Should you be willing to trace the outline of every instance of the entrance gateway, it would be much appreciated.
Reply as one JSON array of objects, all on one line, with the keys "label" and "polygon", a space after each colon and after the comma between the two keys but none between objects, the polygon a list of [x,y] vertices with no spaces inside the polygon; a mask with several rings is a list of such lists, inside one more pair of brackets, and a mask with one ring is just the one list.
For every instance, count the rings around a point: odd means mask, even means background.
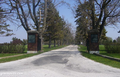
[{"label": "entrance gateway", "polygon": [[37,53],[39,49],[39,44],[38,40],[39,42],[38,33],[39,32],[30,30],[29,32],[28,30],[28,38],[27,36],[28,40],[28,49],[27,53]]},{"label": "entrance gateway", "polygon": [[88,34],[88,47],[87,45],[88,49],[88,52],[91,54],[95,53],[99,53],[99,39],[98,41],[99,37],[99,33],[98,30],[94,29],[93,29],[89,31]]}]

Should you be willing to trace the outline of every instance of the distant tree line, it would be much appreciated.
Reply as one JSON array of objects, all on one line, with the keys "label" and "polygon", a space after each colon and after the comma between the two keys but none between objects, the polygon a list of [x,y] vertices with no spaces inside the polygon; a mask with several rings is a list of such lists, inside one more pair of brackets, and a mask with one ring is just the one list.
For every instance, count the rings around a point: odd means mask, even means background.
[{"label": "distant tree line", "polygon": [[46,25],[47,24],[46,28],[47,28],[44,33],[43,38],[44,36],[44,41],[49,41],[49,49],[51,46],[51,41],[55,42],[54,43],[54,48],[56,45],[56,41],[59,47],[59,45],[68,44],[72,44],[74,39],[73,36],[73,35],[70,28],[71,26],[71,24],[67,22],[60,16],[59,17],[59,13],[55,7],[55,6],[52,2],[52,0],[48,0],[47,7],[48,7],[47,10],[47,19],[46,23],[47,21]]}]

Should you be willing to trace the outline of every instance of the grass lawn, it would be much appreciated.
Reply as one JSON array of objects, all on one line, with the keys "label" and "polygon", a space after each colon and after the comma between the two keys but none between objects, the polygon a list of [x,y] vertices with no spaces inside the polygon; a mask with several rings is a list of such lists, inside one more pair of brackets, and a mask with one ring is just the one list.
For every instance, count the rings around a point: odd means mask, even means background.
[{"label": "grass lawn", "polygon": [[87,48],[84,46],[78,45],[82,48],[79,48],[79,51],[81,51],[83,56],[87,57],[88,58],[97,62],[99,62],[113,67],[120,68],[120,62],[115,61],[105,58],[91,54],[86,53],[85,51],[87,51]]},{"label": "grass lawn", "polygon": [[19,55],[18,53],[0,53],[0,57],[4,57],[8,56]]},{"label": "grass lawn", "polygon": [[105,49],[104,45],[99,45],[99,48],[100,54],[105,55],[116,58],[120,58],[120,54],[118,53],[107,53]]},{"label": "grass lawn", "polygon": [[55,49],[59,49],[60,48],[65,47],[65,45],[59,46],[54,47],[54,45],[51,45],[51,48],[48,48],[48,45],[44,45],[43,48],[44,48],[43,51],[45,52],[50,51]]},{"label": "grass lawn", "polygon": [[81,50],[83,51],[81,52],[87,52],[87,47],[82,45],[79,45],[80,49]]},{"label": "grass lawn", "polygon": [[25,54],[21,56],[14,57],[8,58],[0,59],[0,63],[12,61],[21,59],[33,56],[38,54],[39,53],[35,54]]},{"label": "grass lawn", "polygon": [[[12,61],[25,58],[29,57],[43,53],[48,51],[60,48],[65,47],[67,45],[58,46],[54,47],[52,44],[51,48],[48,48],[48,45],[43,45],[43,52],[39,52],[35,54],[30,54],[22,53],[25,54],[20,56],[8,58],[0,59],[0,63]],[[16,53],[17,54],[13,53],[9,53],[11,54],[0,54],[0,57],[3,57],[15,55],[20,55]],[[27,50],[27,45],[26,48]],[[25,50],[25,52],[26,52],[26,51]]]}]

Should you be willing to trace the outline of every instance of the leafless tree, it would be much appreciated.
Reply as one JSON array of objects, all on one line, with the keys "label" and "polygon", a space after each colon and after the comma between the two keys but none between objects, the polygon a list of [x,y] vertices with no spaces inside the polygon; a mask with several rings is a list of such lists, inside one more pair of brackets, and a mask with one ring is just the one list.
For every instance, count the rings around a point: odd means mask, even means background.
[{"label": "leafless tree", "polygon": [[[29,30],[34,30],[38,31],[39,37],[41,39],[42,39],[42,35],[45,30],[46,24],[47,8],[47,0],[44,0],[44,8],[43,6],[44,11],[43,14],[45,15],[41,16],[42,12],[41,14],[41,8],[40,10],[39,6],[41,2],[41,0],[11,0],[7,1],[9,0],[6,0],[2,1],[2,2],[7,10],[9,10],[9,12],[8,11],[5,13],[13,14],[10,16],[14,16],[12,21],[19,20],[21,24],[21,26],[23,26],[27,33]],[[45,24],[41,25],[41,23],[42,22]],[[43,21],[40,19],[44,19]],[[42,44],[41,45],[42,47]]]}]

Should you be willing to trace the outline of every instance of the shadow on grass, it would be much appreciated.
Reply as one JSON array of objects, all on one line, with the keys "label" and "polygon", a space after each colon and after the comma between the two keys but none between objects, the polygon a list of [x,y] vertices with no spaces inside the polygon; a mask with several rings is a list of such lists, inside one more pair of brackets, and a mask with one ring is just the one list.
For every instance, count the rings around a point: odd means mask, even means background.
[{"label": "shadow on grass", "polygon": [[78,52],[85,53],[89,53],[86,51],[80,51]]}]

